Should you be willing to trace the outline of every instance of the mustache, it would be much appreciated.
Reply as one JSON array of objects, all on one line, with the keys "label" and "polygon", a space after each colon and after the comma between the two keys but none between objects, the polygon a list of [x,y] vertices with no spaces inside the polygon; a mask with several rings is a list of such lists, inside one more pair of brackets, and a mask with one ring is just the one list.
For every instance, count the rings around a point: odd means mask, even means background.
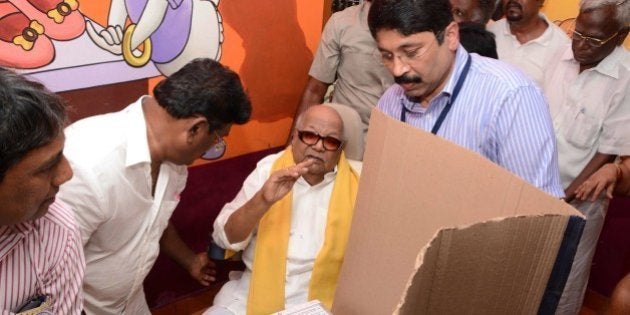
[{"label": "mustache", "polygon": [[419,76],[415,76],[401,75],[402,76],[398,76],[394,77],[394,79],[395,83],[399,84],[412,83],[420,83],[423,81],[422,80]]}]

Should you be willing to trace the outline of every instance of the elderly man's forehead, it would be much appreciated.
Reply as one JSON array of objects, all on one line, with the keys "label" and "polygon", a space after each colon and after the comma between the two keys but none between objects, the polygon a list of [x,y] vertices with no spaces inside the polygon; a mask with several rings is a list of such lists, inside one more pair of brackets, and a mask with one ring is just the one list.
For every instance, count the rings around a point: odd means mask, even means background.
[{"label": "elderly man's forehead", "polygon": [[343,123],[342,119],[339,114],[335,109],[325,106],[319,105],[311,107],[305,112],[303,114],[299,122],[299,127],[305,127],[310,124],[324,124],[328,125],[333,126],[341,132],[343,128]]}]

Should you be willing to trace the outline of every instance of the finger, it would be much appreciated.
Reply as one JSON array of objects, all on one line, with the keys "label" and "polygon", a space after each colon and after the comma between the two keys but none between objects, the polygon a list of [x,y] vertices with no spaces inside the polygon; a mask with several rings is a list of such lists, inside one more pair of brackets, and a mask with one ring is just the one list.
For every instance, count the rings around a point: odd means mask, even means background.
[{"label": "finger", "polygon": [[606,197],[610,199],[614,198],[613,197],[613,194],[615,186],[616,183],[614,182],[607,188],[606,193]]},{"label": "finger", "polygon": [[295,165],[296,167],[303,168],[307,168],[311,166],[314,162],[314,160],[310,158],[307,158],[307,159]]},{"label": "finger", "polygon": [[105,40],[108,45],[114,45],[114,40],[110,32],[112,30],[111,27],[109,27],[99,33],[104,40]]},{"label": "finger", "polygon": [[598,182],[594,190],[591,195],[589,200],[592,202],[596,200],[602,193],[605,187],[604,183]]},{"label": "finger", "polygon": [[104,49],[108,49],[106,47],[108,46],[106,42],[95,28],[92,22],[90,21],[86,21],[86,30],[88,34],[88,35],[92,40],[95,43],[100,47]]},{"label": "finger", "polygon": [[115,35],[114,42],[118,45],[122,44],[123,35],[123,31],[121,26],[119,25],[117,25],[114,27],[116,36]]}]

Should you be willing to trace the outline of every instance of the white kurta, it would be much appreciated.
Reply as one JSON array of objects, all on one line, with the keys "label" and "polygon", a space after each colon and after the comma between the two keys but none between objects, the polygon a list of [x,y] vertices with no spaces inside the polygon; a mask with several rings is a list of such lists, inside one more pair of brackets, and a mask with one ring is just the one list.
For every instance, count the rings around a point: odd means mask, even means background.
[{"label": "white kurta", "polygon": [[[323,182],[311,187],[302,177],[293,186],[293,198],[286,268],[285,297],[285,308],[307,302],[308,298],[308,288],[315,259],[324,241],[328,207],[337,171],[326,174]],[[254,196],[270,176],[272,166],[282,152],[265,157],[259,162],[256,169],[248,176],[239,192],[233,201],[225,205],[214,223],[213,239],[220,247],[238,251],[243,250],[243,258],[246,268],[240,279],[232,280],[225,284],[215,298],[214,304],[224,307],[236,314],[245,314],[254,255],[256,240],[256,230],[243,242],[235,244],[230,244],[225,233],[224,227],[231,214]]]},{"label": "white kurta", "polygon": [[184,189],[188,168],[167,163],[161,165],[154,196],[151,191],[152,184],[149,150],[144,116],[140,100],[119,112],[90,117],[76,122],[66,129],[65,153],[74,172],[74,177],[60,188],[59,198],[73,207],[82,233],[86,263],[86,271],[84,283],[85,307],[88,314],[150,314],[144,295],[143,282],[159,254],[159,241],[171,215],[178,203],[180,192]]}]

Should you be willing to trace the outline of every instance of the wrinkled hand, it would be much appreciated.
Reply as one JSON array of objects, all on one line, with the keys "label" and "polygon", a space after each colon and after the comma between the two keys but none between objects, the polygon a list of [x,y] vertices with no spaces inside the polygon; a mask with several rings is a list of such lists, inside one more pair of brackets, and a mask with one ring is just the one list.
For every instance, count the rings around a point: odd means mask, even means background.
[{"label": "wrinkled hand", "polygon": [[594,173],[577,188],[575,192],[576,194],[576,199],[583,200],[595,201],[605,189],[607,198],[612,198],[617,178],[617,169],[615,165],[611,163],[607,163]]},{"label": "wrinkled hand", "polygon": [[208,258],[206,252],[201,252],[196,255],[193,260],[190,264],[188,270],[191,277],[199,282],[202,286],[208,286],[215,281],[216,269],[214,262]]},{"label": "wrinkled hand", "polygon": [[95,27],[91,21],[86,21],[86,30],[89,36],[96,45],[103,49],[112,53],[116,55],[122,55],[122,50],[123,30],[120,25],[112,25],[108,26],[101,31],[97,31]]},{"label": "wrinkled hand", "polygon": [[288,168],[279,170],[271,174],[270,176],[261,189],[261,194],[264,201],[270,205],[283,198],[292,188],[295,182],[303,175],[308,172],[308,168],[313,164],[312,160],[308,159]]}]

